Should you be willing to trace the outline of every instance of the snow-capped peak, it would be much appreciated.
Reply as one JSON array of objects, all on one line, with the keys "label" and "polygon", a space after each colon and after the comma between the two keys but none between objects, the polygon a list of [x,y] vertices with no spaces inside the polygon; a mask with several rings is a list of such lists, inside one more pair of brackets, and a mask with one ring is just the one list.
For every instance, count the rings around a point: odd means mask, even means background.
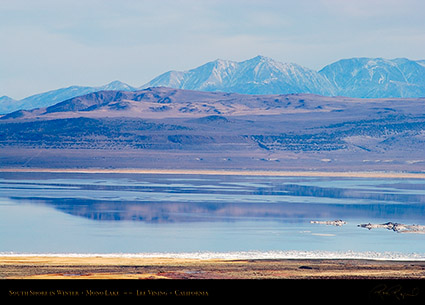
[{"label": "snow-capped peak", "polygon": [[121,82],[122,81],[115,80],[103,86],[99,87],[102,90],[122,90],[133,91],[134,89],[134,88],[125,83]]},{"label": "snow-capped peak", "polygon": [[414,61],[404,58],[389,59],[377,58],[353,58],[338,61],[322,69],[319,73],[328,78],[339,90],[339,95],[354,97],[369,98],[402,97],[419,97],[425,95],[425,66],[419,61]]},{"label": "snow-capped peak", "polygon": [[324,78],[315,71],[300,66],[295,64],[282,63],[261,55],[259,55],[253,58],[240,62],[218,59],[207,63],[194,69],[181,72],[179,82],[171,81],[169,76],[170,72],[161,75],[142,87],[163,86],[184,89],[210,91],[221,91],[254,94],[273,94],[310,92],[311,93],[333,95],[334,89],[328,80]]}]

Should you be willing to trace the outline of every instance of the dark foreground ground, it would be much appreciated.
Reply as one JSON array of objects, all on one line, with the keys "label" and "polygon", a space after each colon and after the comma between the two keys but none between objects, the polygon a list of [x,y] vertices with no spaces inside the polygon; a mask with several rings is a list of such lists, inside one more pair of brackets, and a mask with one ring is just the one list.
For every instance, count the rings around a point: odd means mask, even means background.
[{"label": "dark foreground ground", "polygon": [[72,257],[1,257],[0,265],[0,298],[12,302],[31,298],[56,301],[66,296],[76,301],[81,297],[88,297],[94,300],[102,301],[106,297],[132,299],[139,301],[169,297],[195,297],[198,301],[217,298],[236,301],[253,300],[277,300],[282,303],[327,301],[339,303],[349,301],[353,303],[360,302],[370,304],[422,304],[425,299],[425,262],[413,261],[390,261],[321,259],[235,260],[207,260],[152,258]]},{"label": "dark foreground ground", "polygon": [[5,279],[138,279],[354,279],[425,279],[425,262],[419,261],[388,261],[333,259],[298,259],[236,260],[208,260],[153,258],[119,258],[97,257],[2,257],[0,261],[0,278]]}]

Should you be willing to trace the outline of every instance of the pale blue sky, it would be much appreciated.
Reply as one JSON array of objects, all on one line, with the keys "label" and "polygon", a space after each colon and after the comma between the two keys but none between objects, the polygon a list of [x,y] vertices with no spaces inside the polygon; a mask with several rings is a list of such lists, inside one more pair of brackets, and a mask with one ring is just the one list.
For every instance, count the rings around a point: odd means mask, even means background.
[{"label": "pale blue sky", "polygon": [[425,0],[304,0],[291,1],[209,0],[0,0],[0,96],[5,95],[18,99],[49,90],[75,85],[99,86],[114,80],[120,80],[136,87],[142,85],[158,75],[169,70],[187,70],[218,58],[242,61],[260,54],[282,62],[294,62],[306,67],[317,70],[339,59],[355,57],[371,57],[425,59]]}]

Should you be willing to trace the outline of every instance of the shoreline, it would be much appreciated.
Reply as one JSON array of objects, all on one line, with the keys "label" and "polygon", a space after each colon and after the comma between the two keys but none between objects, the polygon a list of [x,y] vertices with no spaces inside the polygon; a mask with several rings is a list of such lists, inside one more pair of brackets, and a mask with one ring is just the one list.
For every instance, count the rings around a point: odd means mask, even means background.
[{"label": "shoreline", "polygon": [[171,279],[310,279],[425,279],[425,261],[401,261],[354,259],[212,259],[199,259],[152,257],[148,258],[110,257],[30,256],[0,256],[0,279]]},{"label": "shoreline", "polygon": [[218,175],[249,176],[264,176],[287,177],[335,177],[358,178],[402,178],[425,179],[425,173],[408,172],[378,171],[357,171],[350,172],[336,171],[279,171],[257,170],[214,170],[192,169],[147,169],[125,168],[110,169],[96,168],[22,168],[0,168],[0,173],[61,173],[112,174],[158,174],[201,175]]},{"label": "shoreline", "polygon": [[209,261],[216,260],[226,261],[247,260],[346,260],[391,261],[405,262],[408,261],[425,262],[425,253],[415,253],[383,252],[367,251],[360,252],[348,251],[328,251],[324,250],[312,251],[291,250],[285,251],[269,250],[271,251],[240,251],[218,252],[203,251],[197,252],[159,252],[125,253],[53,253],[38,253],[24,252],[20,253],[10,252],[0,252],[0,260],[15,259],[23,258],[24,259],[36,258],[53,259],[85,259],[124,260],[128,259],[141,260],[145,259],[184,260]]}]

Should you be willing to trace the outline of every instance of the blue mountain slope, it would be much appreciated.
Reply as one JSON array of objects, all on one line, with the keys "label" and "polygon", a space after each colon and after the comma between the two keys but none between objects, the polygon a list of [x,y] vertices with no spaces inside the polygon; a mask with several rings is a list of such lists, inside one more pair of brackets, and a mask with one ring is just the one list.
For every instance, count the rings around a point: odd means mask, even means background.
[{"label": "blue mountain slope", "polygon": [[7,96],[3,96],[1,97],[0,98],[0,108],[3,112],[0,113],[7,113],[16,110],[16,105],[17,101]]},{"label": "blue mountain slope", "polygon": [[319,73],[327,78],[337,89],[338,95],[353,97],[368,98],[409,97],[420,97],[425,96],[425,68],[424,61],[414,61],[403,58],[400,58],[391,60],[379,58],[353,58],[338,61],[323,68]]},{"label": "blue mountain slope", "polygon": [[26,110],[43,107],[47,107],[68,99],[79,96],[94,92],[106,90],[113,90],[132,91],[136,89],[126,84],[119,81],[114,81],[110,83],[103,86],[96,87],[82,86],[71,86],[66,88],[62,88],[34,95],[28,97],[18,101],[12,100],[7,102],[0,98],[0,113],[4,114],[18,110]]}]

